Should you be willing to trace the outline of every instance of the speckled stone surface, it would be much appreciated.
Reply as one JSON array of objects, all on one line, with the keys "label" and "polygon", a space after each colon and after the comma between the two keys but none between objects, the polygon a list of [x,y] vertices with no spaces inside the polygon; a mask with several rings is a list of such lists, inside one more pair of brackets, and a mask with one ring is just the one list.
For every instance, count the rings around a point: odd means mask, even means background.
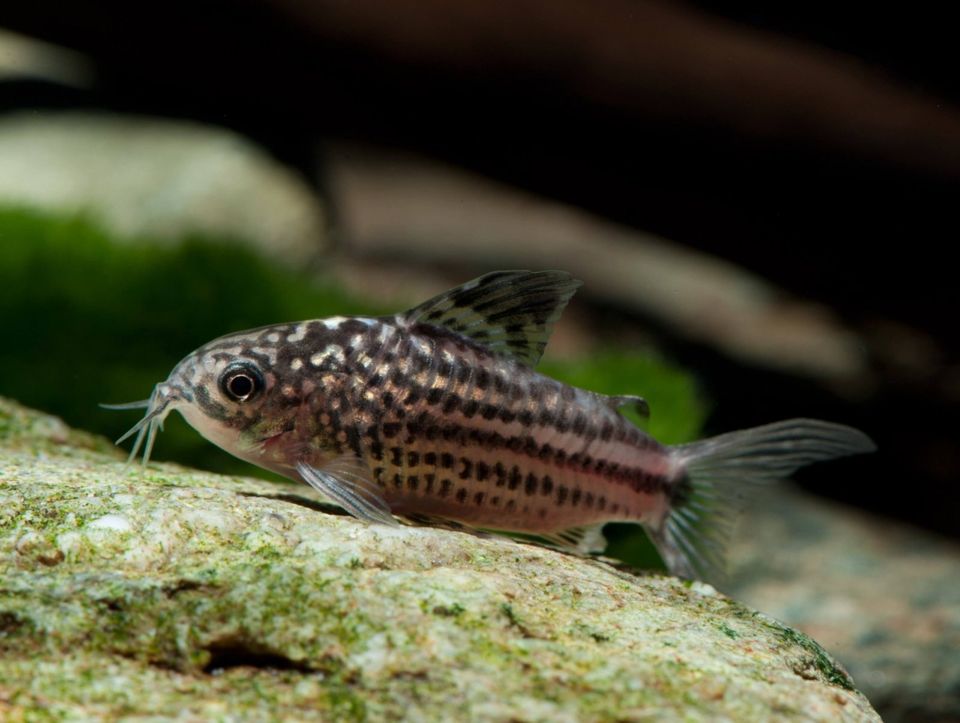
[{"label": "speckled stone surface", "polygon": [[729,553],[734,569],[727,588],[740,599],[815,637],[828,648],[851,673],[887,723],[904,723],[960,721],[960,545],[920,530],[821,499],[817,499],[786,486],[777,486],[764,495],[742,521],[737,541]]},{"label": "speckled stone surface", "polygon": [[703,586],[663,577],[636,577],[603,564],[516,542],[439,529],[368,526],[315,502],[308,489],[196,472],[167,465],[125,467],[121,456],[102,439],[69,430],[56,420],[0,400],[0,720],[82,719],[277,720],[449,719],[547,721],[614,720],[771,720],[867,721],[879,718],[842,669],[812,640]]}]

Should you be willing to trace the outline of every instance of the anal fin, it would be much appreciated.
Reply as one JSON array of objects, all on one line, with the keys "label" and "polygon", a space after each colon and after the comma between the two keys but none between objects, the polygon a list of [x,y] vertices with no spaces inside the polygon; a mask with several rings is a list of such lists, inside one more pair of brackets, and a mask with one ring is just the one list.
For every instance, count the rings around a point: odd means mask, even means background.
[{"label": "anal fin", "polygon": [[552,533],[536,533],[535,536],[542,539],[551,545],[559,549],[583,555],[603,552],[607,545],[607,541],[602,531],[605,523],[601,523],[571,528]]}]

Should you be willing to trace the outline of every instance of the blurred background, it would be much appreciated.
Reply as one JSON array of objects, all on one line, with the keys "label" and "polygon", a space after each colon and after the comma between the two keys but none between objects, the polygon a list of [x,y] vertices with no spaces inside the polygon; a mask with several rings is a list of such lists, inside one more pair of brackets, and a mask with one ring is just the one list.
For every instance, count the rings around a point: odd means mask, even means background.
[{"label": "blurred background", "polygon": [[[960,90],[954,29],[937,3],[864,10],[857,4],[724,2],[399,0],[128,3],[34,0],[0,4],[0,315],[6,332],[0,355],[0,393],[62,416],[75,425],[116,437],[136,419],[95,405],[143,398],[183,355],[219,334],[262,324],[337,314],[394,312],[486,271],[504,268],[563,268],[586,281],[558,328],[543,365],[547,373],[598,391],[641,394],[651,402],[650,433],[670,443],[795,416],[818,417],[860,426],[878,441],[880,454],[809,468],[753,505],[733,546],[726,592],[807,632],[840,658],[887,721],[960,721],[960,486],[960,338],[955,331],[960,289],[953,255],[960,162]],[[234,473],[257,473],[222,454],[172,418],[154,456]],[[615,529],[609,554],[633,564],[649,564],[634,532]]]}]

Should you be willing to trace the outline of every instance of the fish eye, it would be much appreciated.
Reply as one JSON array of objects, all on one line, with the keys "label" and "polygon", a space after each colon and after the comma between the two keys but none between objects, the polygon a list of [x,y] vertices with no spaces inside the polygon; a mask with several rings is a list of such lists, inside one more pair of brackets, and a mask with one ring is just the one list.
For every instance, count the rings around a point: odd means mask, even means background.
[{"label": "fish eye", "polygon": [[262,374],[252,363],[243,362],[229,366],[221,376],[219,382],[220,388],[224,395],[231,400],[240,403],[246,402],[255,397],[264,388],[264,382]]}]

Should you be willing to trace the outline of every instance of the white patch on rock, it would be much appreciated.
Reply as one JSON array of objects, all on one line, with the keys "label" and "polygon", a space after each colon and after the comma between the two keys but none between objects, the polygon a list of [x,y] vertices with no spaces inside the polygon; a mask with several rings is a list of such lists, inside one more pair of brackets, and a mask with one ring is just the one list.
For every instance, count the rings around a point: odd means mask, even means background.
[{"label": "white patch on rock", "polygon": [[79,533],[75,531],[69,531],[58,535],[56,539],[56,546],[64,556],[65,558],[69,558],[79,552],[82,547],[83,541],[83,536]]},{"label": "white patch on rock", "polygon": [[15,548],[19,553],[23,554],[39,541],[43,538],[36,531],[30,530],[19,537],[15,544]]},{"label": "white patch on rock", "polygon": [[702,596],[717,597],[719,594],[715,587],[706,582],[695,580],[690,583],[690,591]]},{"label": "white patch on rock", "polygon": [[389,663],[394,645],[387,633],[376,633],[368,639],[366,648],[363,652],[352,654],[351,662],[355,668],[363,671],[367,675],[378,675]]},{"label": "white patch on rock", "polygon": [[214,530],[221,533],[235,531],[238,527],[237,520],[228,516],[201,508],[185,511],[181,516],[189,525],[199,528],[204,528]]},{"label": "white patch on rock", "polygon": [[131,530],[132,526],[130,522],[127,518],[120,515],[112,514],[107,514],[88,523],[87,527],[91,528],[112,530],[122,532],[127,532]]}]

